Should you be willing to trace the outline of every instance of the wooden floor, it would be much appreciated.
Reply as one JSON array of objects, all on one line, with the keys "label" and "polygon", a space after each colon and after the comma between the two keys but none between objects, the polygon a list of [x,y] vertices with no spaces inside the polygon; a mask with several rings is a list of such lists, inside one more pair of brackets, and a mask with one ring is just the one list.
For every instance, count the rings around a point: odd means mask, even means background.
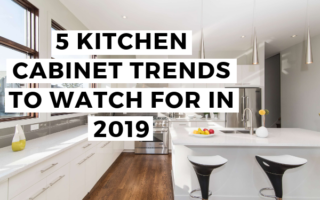
[{"label": "wooden floor", "polygon": [[173,196],[171,176],[171,155],[136,155],[133,153],[122,153],[112,166],[108,170],[91,191],[83,200],[173,200]]}]

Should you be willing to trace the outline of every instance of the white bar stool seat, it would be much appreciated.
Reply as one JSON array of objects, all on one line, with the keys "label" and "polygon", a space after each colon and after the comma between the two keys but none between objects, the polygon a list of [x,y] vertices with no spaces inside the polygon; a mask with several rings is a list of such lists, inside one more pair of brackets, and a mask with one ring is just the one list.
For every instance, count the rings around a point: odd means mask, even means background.
[{"label": "white bar stool seat", "polygon": [[[225,164],[226,164],[228,160],[222,157],[217,155],[218,156],[188,156],[188,158],[191,164],[192,164],[198,178],[199,183],[200,185],[200,189],[195,189],[190,192],[190,196],[193,198],[199,198],[204,200],[208,200],[209,196],[213,195],[212,194],[212,193],[209,189],[209,183],[211,172],[216,168],[220,167]],[[197,191],[201,191],[201,193],[202,197],[193,195],[194,191],[195,193]]]},{"label": "white bar stool seat", "polygon": [[[278,200],[282,200],[283,194],[282,177],[286,170],[299,167],[307,163],[306,159],[293,156],[289,155],[269,156],[264,156],[258,155],[257,154],[256,159],[268,177],[273,187],[274,188],[262,188],[260,191],[260,195],[264,197],[274,198],[274,199]],[[275,192],[275,196],[267,195],[266,195],[261,192],[265,190],[274,190]]]}]

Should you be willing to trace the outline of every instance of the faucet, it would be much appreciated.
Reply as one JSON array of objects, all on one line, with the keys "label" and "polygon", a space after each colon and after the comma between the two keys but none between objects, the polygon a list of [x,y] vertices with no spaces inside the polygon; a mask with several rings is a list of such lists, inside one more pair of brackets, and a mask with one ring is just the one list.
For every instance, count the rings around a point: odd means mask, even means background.
[{"label": "faucet", "polygon": [[[246,130],[250,130],[250,135],[253,135],[253,125],[252,127],[253,121],[252,116],[252,112],[250,108],[245,108],[243,112],[242,121],[245,121],[246,125],[245,128]],[[247,126],[248,121],[245,119],[245,114],[247,110],[250,112],[249,119],[250,127]]]}]

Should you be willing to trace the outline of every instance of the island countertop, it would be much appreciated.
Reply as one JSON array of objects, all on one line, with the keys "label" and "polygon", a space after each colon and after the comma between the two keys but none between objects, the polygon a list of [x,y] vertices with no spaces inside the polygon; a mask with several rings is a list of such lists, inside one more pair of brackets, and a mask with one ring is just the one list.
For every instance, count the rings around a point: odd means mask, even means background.
[{"label": "island countertop", "polygon": [[264,147],[320,147],[320,132],[312,131],[303,129],[295,128],[268,128],[269,134],[268,138],[260,138],[255,135],[236,133],[238,134],[226,134],[220,131],[223,130],[245,130],[242,128],[234,128],[236,129],[228,128],[213,128],[215,132],[214,137],[204,138],[200,138],[190,135],[188,135],[199,128],[197,127],[171,127],[170,130],[171,140],[173,145],[198,146],[234,146],[257,147],[257,146]]}]

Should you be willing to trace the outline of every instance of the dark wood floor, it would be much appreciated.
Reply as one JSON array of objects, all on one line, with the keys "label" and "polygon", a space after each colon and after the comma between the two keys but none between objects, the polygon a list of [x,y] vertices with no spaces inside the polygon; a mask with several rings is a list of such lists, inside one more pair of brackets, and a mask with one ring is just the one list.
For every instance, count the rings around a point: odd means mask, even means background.
[{"label": "dark wood floor", "polygon": [[112,166],[108,170],[91,191],[83,200],[173,200],[173,196],[171,176],[171,155],[136,155],[133,153],[122,153]]}]

